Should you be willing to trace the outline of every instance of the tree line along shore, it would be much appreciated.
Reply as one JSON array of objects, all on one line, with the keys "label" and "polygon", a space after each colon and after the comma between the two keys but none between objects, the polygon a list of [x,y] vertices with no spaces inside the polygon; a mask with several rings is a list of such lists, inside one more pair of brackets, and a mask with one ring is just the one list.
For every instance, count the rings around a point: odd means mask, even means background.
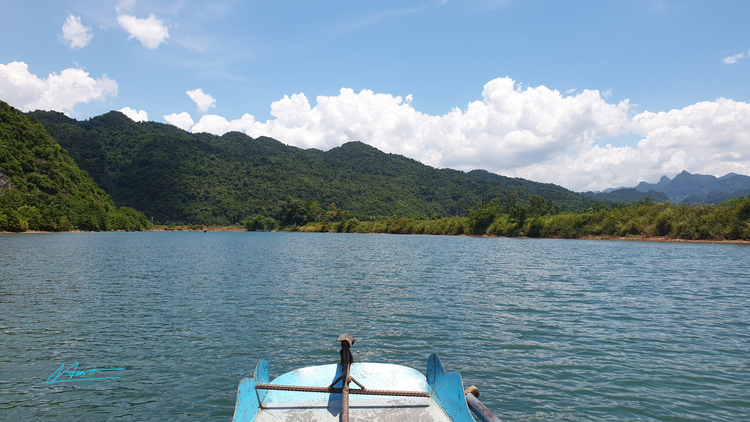
[{"label": "tree line along shore", "polygon": [[[263,214],[255,214],[243,220],[242,225],[220,226],[174,223],[140,226],[138,230],[167,231],[271,231],[333,233],[359,233],[489,236],[539,238],[636,240],[732,242],[741,243],[750,241],[750,197],[739,198],[716,205],[675,205],[669,202],[655,203],[649,200],[629,205],[622,204],[611,206],[598,205],[579,212],[557,212],[540,197],[532,200],[529,205],[502,203],[496,199],[474,209],[464,217],[444,217],[438,214],[413,217],[397,216],[375,218],[358,216],[332,205],[325,211],[314,201],[307,202],[296,200],[283,201]],[[27,230],[10,230],[17,232]]]},{"label": "tree line along shore", "polygon": [[[558,186],[498,176],[484,171],[463,172],[432,168],[400,156],[386,154],[361,143],[349,143],[327,152],[293,148],[271,139],[253,139],[237,132],[221,137],[191,134],[162,124],[137,124],[116,111],[81,123],[58,113],[38,112],[26,115],[0,101],[0,232],[51,231],[146,231],[161,223],[165,231],[184,227],[204,230],[206,226],[228,226],[240,223],[247,230],[352,233],[420,234],[563,238],[612,238],[732,241],[750,240],[750,196],[725,201],[717,205],[657,203],[648,198],[635,202],[601,203]],[[331,199],[340,198],[344,207],[338,207]],[[79,159],[88,170],[78,167]],[[324,207],[317,199],[326,198]],[[63,144],[76,154],[76,160]]]},{"label": "tree line along shore", "polygon": [[384,218],[363,218],[346,211],[337,209],[333,203],[325,212],[316,202],[290,201],[284,202],[264,215],[258,214],[249,217],[242,222],[246,230],[352,233],[459,235],[575,239],[588,238],[613,239],[653,239],[695,241],[750,241],[750,196],[726,201],[718,205],[675,205],[669,202],[655,203],[649,199],[633,204],[599,205],[577,212],[559,212],[540,196],[535,196],[526,204],[516,204],[513,197],[503,202],[496,198],[488,203],[476,206],[468,215],[461,217],[444,217],[439,215],[411,217],[395,216]]}]

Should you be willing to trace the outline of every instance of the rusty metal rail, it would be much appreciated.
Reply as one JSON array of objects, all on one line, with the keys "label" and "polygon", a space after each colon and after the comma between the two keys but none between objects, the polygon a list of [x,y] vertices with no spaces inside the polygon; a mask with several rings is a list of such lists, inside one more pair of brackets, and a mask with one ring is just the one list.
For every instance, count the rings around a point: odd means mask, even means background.
[{"label": "rusty metal rail", "polygon": [[[353,359],[350,348],[354,344],[355,340],[348,332],[337,339],[341,344],[341,351],[340,349],[342,374],[332,384],[327,387],[299,386],[288,385],[258,384],[254,388],[264,390],[272,390],[338,394],[342,394],[342,410],[340,416],[340,422],[349,422],[349,394],[362,395],[391,396],[416,397],[431,397],[430,393],[418,391],[376,390],[367,389],[350,375],[350,370]],[[360,389],[349,389],[349,383],[353,381]],[[342,382],[342,387],[332,387],[340,381]]]},{"label": "rusty metal rail", "polygon": [[[257,384],[256,389],[270,390],[291,391],[319,393],[341,394],[343,389],[340,387],[313,387],[285,385],[263,384]],[[420,397],[431,397],[430,393],[418,391],[377,390],[363,389],[350,389],[349,394],[362,395],[389,396]]]},{"label": "rusty metal rail", "polygon": [[341,359],[341,365],[343,373],[342,378],[343,383],[342,388],[342,403],[341,422],[349,422],[349,384],[351,380],[350,371],[353,359],[350,348],[354,343],[355,340],[348,332],[338,338],[342,346],[340,351]]}]

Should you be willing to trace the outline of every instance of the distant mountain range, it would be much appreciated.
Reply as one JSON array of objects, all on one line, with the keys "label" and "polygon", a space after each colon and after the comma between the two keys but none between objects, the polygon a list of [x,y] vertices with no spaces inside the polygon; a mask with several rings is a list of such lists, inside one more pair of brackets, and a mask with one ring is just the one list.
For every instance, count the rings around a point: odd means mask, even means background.
[{"label": "distant mountain range", "polygon": [[[56,112],[35,111],[24,116],[7,106],[7,123],[0,118],[0,133],[9,144],[0,148],[0,196],[7,204],[23,188],[30,195],[40,191],[69,201],[72,188],[53,185],[61,178],[48,169],[50,158],[25,153],[25,148],[35,153],[64,155],[71,162],[68,167],[86,171],[70,180],[85,180],[107,198],[92,200],[108,209],[99,220],[110,223],[116,206],[140,211],[152,221],[225,225],[238,223],[250,215],[260,214],[294,201],[318,202],[321,209],[342,209],[366,219],[382,216],[464,216],[473,208],[499,199],[500,203],[525,205],[541,198],[553,209],[579,211],[598,204],[629,204],[649,198],[655,202],[691,203],[715,203],[750,194],[750,177],[731,173],[720,178],[683,172],[672,179],[664,177],[656,184],[643,183],[631,188],[619,188],[601,192],[577,193],[555,185],[502,176],[482,170],[466,172],[448,169],[436,169],[399,155],[385,153],[360,142],[351,142],[325,152],[315,149],[303,150],[266,137],[252,138],[236,131],[219,136],[202,133],[190,133],[169,125],[152,122],[136,123],[120,112],[112,112],[84,121],[78,121]],[[19,138],[14,134],[28,127],[45,133],[40,124],[50,133],[37,134],[47,142],[41,152],[36,135]],[[68,225],[86,227],[86,222],[58,213],[53,218],[67,217]],[[110,229],[108,223],[92,228],[98,230]],[[92,213],[76,212],[70,215],[85,216]]]},{"label": "distant mountain range", "polygon": [[640,182],[637,186],[630,188],[618,188],[608,189],[602,192],[587,192],[583,194],[594,200],[605,202],[623,202],[628,203],[649,197],[656,202],[669,201],[676,204],[696,204],[700,203],[713,204],[718,204],[727,200],[750,195],[750,176],[741,175],[734,173],[730,173],[718,178],[711,175],[692,174],[684,170],[672,179],[666,176],[662,176],[658,183]]},{"label": "distant mountain range", "polygon": [[42,124],[51,135],[119,206],[131,207],[143,212],[157,222],[176,222],[223,225],[234,224],[253,214],[263,213],[286,200],[317,201],[321,207],[347,210],[363,218],[398,215],[407,216],[466,215],[472,207],[495,199],[528,204],[534,195],[541,196],[550,205],[559,209],[580,210],[590,207],[595,202],[580,194],[556,185],[506,177],[480,170],[468,172],[433,168],[403,156],[385,153],[361,142],[350,142],[327,151],[296,148],[267,137],[253,138],[237,131],[218,136],[205,133],[190,133],[170,125],[152,122],[136,123],[120,112],[112,112],[84,121],[75,120],[57,112],[36,111],[27,115]]}]

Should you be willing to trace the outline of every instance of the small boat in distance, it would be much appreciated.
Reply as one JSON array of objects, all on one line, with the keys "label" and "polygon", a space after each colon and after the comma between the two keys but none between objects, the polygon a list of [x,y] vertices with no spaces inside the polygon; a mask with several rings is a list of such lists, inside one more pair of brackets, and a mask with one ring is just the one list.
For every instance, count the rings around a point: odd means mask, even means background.
[{"label": "small boat in distance", "polygon": [[262,359],[258,362],[253,378],[243,378],[239,385],[233,422],[293,421],[329,421],[333,422],[366,421],[412,422],[416,421],[475,422],[501,422],[477,399],[478,391],[473,386],[464,390],[460,374],[456,372],[446,373],[437,356],[433,353],[428,359],[427,375],[406,366],[391,364],[354,362],[350,349],[356,340],[348,333],[339,337],[341,361],[335,364],[306,367],[286,373],[270,381],[268,360]]}]

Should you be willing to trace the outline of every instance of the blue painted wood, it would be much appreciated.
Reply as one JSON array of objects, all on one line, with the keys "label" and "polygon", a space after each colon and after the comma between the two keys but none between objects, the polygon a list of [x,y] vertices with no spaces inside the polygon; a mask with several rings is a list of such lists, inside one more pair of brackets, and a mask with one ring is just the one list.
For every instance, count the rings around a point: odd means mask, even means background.
[{"label": "blue painted wood", "polygon": [[468,408],[463,390],[463,385],[461,377],[458,372],[446,373],[439,359],[436,354],[431,354],[428,360],[427,381],[432,391],[433,398],[450,417],[455,422],[475,422]]},{"label": "blue painted wood", "polygon": [[[284,385],[326,387],[342,374],[340,364],[329,364],[325,365],[300,368],[281,375],[273,380],[270,384]],[[268,402],[275,403],[288,403],[318,401],[328,401],[330,400],[341,401],[341,394],[300,392],[268,390]],[[340,387],[342,382],[338,382],[336,386]]]},{"label": "blue painted wood", "polygon": [[255,389],[256,383],[254,379],[244,378],[240,383],[238,390],[236,406],[233,417],[233,421],[239,422],[244,421],[254,421],[260,410],[260,403]]},{"label": "blue painted wood", "polygon": [[269,382],[269,362],[265,359],[261,359],[256,366],[255,372],[252,379],[248,378],[242,379],[238,389],[237,398],[233,421],[254,421],[260,411],[261,403],[265,402],[267,390],[256,390],[255,386],[258,384],[264,384]]},{"label": "blue painted wood", "polygon": [[[367,388],[375,390],[389,390],[422,391],[430,393],[437,404],[453,422],[474,422],[464,397],[462,380],[458,372],[446,373],[437,356],[433,354],[428,360],[427,377],[415,369],[399,365],[372,363],[354,363],[351,368],[351,375],[364,384]],[[283,403],[328,402],[331,412],[335,413],[340,410],[341,394],[317,393],[271,390],[255,390],[256,384],[268,384],[270,378],[268,360],[259,360],[253,379],[245,378],[240,383],[233,422],[251,422],[255,421],[264,405]],[[270,384],[325,387],[329,385],[342,374],[340,363],[302,368],[286,373],[274,379]],[[356,400],[373,399],[377,396],[357,395]],[[337,382],[335,386],[340,386],[342,382]]]},{"label": "blue painted wood", "polygon": [[[253,378],[256,384],[265,384],[269,382],[270,378],[269,362],[265,359],[261,359],[256,366]],[[259,403],[266,403],[268,390],[256,390],[258,397]]]}]

